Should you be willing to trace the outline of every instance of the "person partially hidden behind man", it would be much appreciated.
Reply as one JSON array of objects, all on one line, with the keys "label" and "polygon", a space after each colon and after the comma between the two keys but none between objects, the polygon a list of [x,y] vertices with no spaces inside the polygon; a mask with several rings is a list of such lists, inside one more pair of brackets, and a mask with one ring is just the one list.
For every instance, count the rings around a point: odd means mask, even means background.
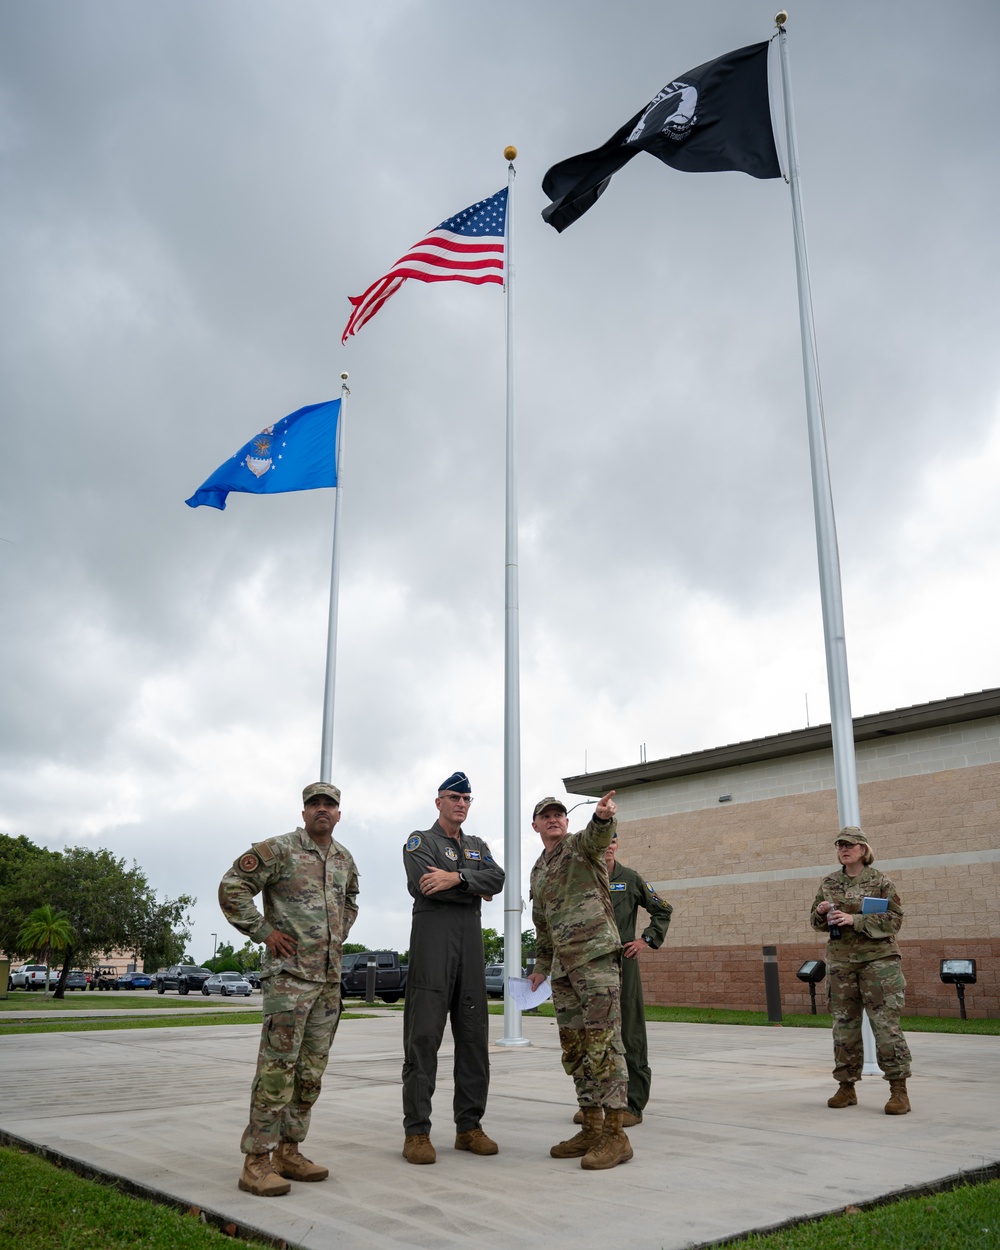
[{"label": "person partially hidden behind man", "polygon": [[622,1125],[627,1102],[628,1077],[621,1039],[621,943],[611,903],[605,855],[616,831],[614,791],[601,798],[585,831],[569,835],[567,809],[560,800],[548,796],[535,805],[532,826],[541,837],[544,850],[531,872],[531,895],[536,936],[536,964],[530,980],[535,989],[550,975],[565,1070],[573,1079],[583,1121],[580,1133],[551,1147],[550,1154],[557,1158],[580,1158],[584,1170],[605,1170],[632,1159],[634,1153]]},{"label": "person partially hidden behind man", "polygon": [[[662,947],[672,914],[672,907],[658,896],[638,872],[617,860],[618,836],[616,832],[605,854],[612,906],[622,946],[621,1013],[622,1040],[628,1072],[628,1105],[623,1115],[623,1127],[630,1128],[640,1124],[649,1098],[651,1084],[644,1003],[639,961],[644,952]],[[636,936],[638,910],[641,906],[647,911],[649,920],[640,937]],[[583,1124],[583,1113],[580,1109],[574,1117],[574,1123]]]},{"label": "person partially hidden behind man", "polygon": [[473,800],[469,778],[457,771],[442,782],[435,801],[439,817],[429,830],[413,832],[405,844],[403,856],[409,894],[414,898],[403,1026],[404,1062],[402,1071],[404,1126],[403,1156],[411,1164],[434,1164],[437,1154],[430,1139],[432,1098],[435,1090],[438,1055],[446,1020],[450,1017],[454,1046],[454,1092],[455,1148],[482,1156],[498,1154],[498,1146],[481,1128],[489,1087],[488,1012],[481,920],[481,902],[502,890],[506,876],[484,841],[463,831]]},{"label": "person partially hidden behind man", "polygon": [[[341,1011],[340,978],[343,944],[357,915],[358,874],[351,853],[331,837],[340,817],[340,789],[325,781],[308,785],[303,792],[303,827],[252,845],[223,877],[218,893],[225,919],[244,935],[267,947],[262,975],[263,1023],[248,1124],[240,1144],[245,1157],[238,1188],[259,1196],[277,1196],[290,1192],[289,1181],[324,1181],[330,1172],[301,1155],[299,1144],[305,1139]],[[252,900],[261,892],[265,914],[261,915]]]}]

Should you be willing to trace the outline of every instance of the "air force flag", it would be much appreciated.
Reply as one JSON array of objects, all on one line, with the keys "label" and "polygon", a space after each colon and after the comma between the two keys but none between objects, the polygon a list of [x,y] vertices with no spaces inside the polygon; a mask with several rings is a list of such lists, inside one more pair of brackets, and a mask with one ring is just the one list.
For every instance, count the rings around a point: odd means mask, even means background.
[{"label": "air force flag", "polygon": [[283,418],[254,437],[210,476],[186,503],[192,508],[204,505],[225,510],[228,492],[270,494],[337,486],[336,437],[341,399],[304,407]]}]

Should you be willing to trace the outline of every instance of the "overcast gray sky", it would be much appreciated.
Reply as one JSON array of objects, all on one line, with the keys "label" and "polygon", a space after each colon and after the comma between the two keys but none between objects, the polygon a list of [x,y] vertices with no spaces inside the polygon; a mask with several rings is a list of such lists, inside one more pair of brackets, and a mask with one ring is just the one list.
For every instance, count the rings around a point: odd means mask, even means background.
[{"label": "overcast gray sky", "polygon": [[[504,311],[500,287],[410,283],[344,348],[348,296],[359,294],[429,227],[505,185],[504,145],[516,143],[516,392],[519,465],[524,868],[538,852],[529,809],[568,775],[686,752],[804,726],[829,719],[807,448],[788,186],[735,174],[683,175],[642,154],[615,178],[599,204],[560,236],[540,220],[548,165],[603,142],[672,77],[773,32],[774,4],[664,0],[511,0],[506,4],[241,0],[0,0],[3,489],[0,522],[4,694],[0,711],[0,830],[50,846],[103,846],[141,865],[160,894],[196,893],[194,955],[235,938],[214,902],[220,874],[251,842],[295,827],[303,785],[318,776],[333,491],[259,497],[232,495],[225,514],[183,502],[214,468],[265,425],[300,406],[337,396],[341,369],[350,371],[334,777],[344,791],[341,831],[363,875],[358,942],[405,947],[409,924],[400,847],[411,830],[431,824],[436,786],[455,768],[469,772],[477,799],[468,827],[502,851]],[[997,685],[1000,429],[997,226],[1000,12],[994,0],[957,2],[791,3],[789,42],[856,716]],[[483,922],[503,929],[500,899]]]}]

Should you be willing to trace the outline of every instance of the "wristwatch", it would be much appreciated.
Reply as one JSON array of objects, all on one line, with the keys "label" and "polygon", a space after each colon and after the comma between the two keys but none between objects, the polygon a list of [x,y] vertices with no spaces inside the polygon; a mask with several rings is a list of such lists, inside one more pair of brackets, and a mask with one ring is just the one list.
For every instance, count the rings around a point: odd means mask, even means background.
[{"label": "wristwatch", "polygon": [[462,872],[458,870],[459,881],[457,887],[460,891],[467,891],[469,887],[469,883],[464,877]]},{"label": "wristwatch", "polygon": [[652,940],[648,936],[644,935],[642,939],[645,943],[650,949],[655,949]]}]

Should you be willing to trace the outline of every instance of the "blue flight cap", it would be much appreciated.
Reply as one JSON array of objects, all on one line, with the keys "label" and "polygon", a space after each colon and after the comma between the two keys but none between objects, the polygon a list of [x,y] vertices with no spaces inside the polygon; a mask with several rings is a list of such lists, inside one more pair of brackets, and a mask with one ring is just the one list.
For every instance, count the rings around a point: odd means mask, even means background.
[{"label": "blue flight cap", "polygon": [[450,791],[461,794],[471,794],[471,785],[467,776],[464,772],[453,772],[438,788],[439,793],[443,791]]}]

